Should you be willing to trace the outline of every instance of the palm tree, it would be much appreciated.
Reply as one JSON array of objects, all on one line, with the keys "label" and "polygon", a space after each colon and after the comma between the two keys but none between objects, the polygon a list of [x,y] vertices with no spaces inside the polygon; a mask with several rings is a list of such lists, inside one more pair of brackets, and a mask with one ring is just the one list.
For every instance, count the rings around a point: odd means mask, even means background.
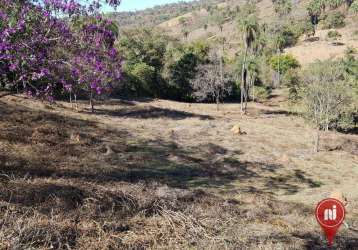
[{"label": "palm tree", "polygon": [[188,39],[189,33],[188,29],[183,29],[182,32],[185,39],[186,41]]},{"label": "palm tree", "polygon": [[[239,29],[241,32],[244,45],[244,56],[242,64],[241,75],[241,111],[245,113],[246,111],[247,101],[248,95],[247,91],[248,87],[247,80],[247,74],[248,68],[247,63],[247,59],[249,51],[252,50],[253,44],[258,35],[259,31],[259,25],[257,19],[254,15],[249,15],[249,16],[242,18],[244,19],[239,19]],[[245,99],[245,107],[243,102]]]},{"label": "palm tree", "polygon": [[311,0],[311,1],[307,7],[307,10],[311,20],[312,25],[314,26],[314,33],[316,31],[319,19],[319,15],[320,16],[325,5],[322,2],[326,0]]},{"label": "palm tree", "polygon": [[358,1],[356,1],[352,3],[350,7],[350,9],[353,13],[358,14]]},{"label": "palm tree", "polygon": [[281,17],[283,16],[287,16],[292,10],[292,1],[290,0],[272,0],[272,1],[274,5],[274,9],[277,14]]},{"label": "palm tree", "polygon": [[325,0],[329,6],[333,9],[335,9],[343,5],[345,5],[347,11],[355,1],[353,0]]},{"label": "palm tree", "polygon": [[255,101],[255,92],[254,85],[259,73],[258,62],[256,56],[254,55],[255,56],[251,56],[248,61],[248,77],[249,81],[247,93],[250,93],[251,90],[252,96],[252,100]]},{"label": "palm tree", "polygon": [[337,8],[342,5],[345,1],[346,0],[326,0],[328,5],[331,6],[329,7],[333,9]]}]

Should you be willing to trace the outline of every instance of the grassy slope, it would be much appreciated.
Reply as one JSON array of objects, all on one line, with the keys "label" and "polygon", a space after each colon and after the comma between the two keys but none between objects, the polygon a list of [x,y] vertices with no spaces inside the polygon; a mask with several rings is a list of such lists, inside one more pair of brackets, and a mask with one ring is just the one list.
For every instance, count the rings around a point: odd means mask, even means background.
[{"label": "grassy slope", "polygon": [[[344,36],[337,41],[342,44],[339,46],[332,45],[332,43],[326,40],[326,35],[329,30],[319,30],[315,36],[320,39],[318,41],[310,42],[305,41],[305,37],[302,37],[297,45],[291,48],[286,49],[286,53],[292,54],[299,60],[302,65],[306,65],[317,60],[342,57],[347,47],[353,47],[358,48],[358,38],[353,36],[353,32],[357,30],[356,24],[357,20],[350,15],[346,20],[347,26],[336,30]],[[235,55],[239,48],[240,38],[238,35],[235,21],[225,23],[223,33],[227,41],[227,52],[229,57]],[[199,39],[207,39],[211,34],[215,36],[215,35],[220,33],[219,28],[211,24],[206,31],[201,27],[199,28],[189,28],[191,31],[188,38],[191,41]],[[262,22],[270,22],[275,14],[271,0],[262,0],[257,5],[259,12],[259,17]],[[182,28],[178,21],[180,17],[176,17],[161,24],[158,26],[173,36],[182,37],[181,32]],[[293,10],[292,15],[298,18],[303,18],[306,14],[305,7],[308,1],[299,1]],[[194,24],[199,20],[209,14],[204,9],[194,15],[192,12],[185,14],[184,17],[191,19]],[[230,6],[241,5],[243,1],[239,0],[231,0],[229,2]],[[214,40],[212,36],[210,40]]]},{"label": "grassy slope", "polygon": [[[292,116],[283,106],[282,98],[275,98],[264,104],[250,104],[249,115],[241,117],[237,104],[226,104],[219,113],[211,104],[189,104],[166,101],[121,102],[115,99],[109,104],[97,106],[96,115],[87,113],[83,104],[78,112],[72,111],[67,103],[61,103],[52,107],[18,96],[7,96],[0,99],[0,157],[1,161],[0,204],[0,217],[2,221],[0,235],[1,248],[48,248],[52,244],[56,249],[68,244],[71,248],[92,249],[124,249],[140,247],[157,248],[162,246],[169,249],[195,247],[221,249],[256,248],[269,249],[286,248],[295,249],[310,248],[323,249],[319,228],[314,220],[313,209],[316,202],[327,195],[339,183],[351,202],[347,221],[351,223],[358,220],[356,181],[355,177],[358,171],[358,136],[329,133],[324,135],[322,153],[312,155],[312,130],[299,118]],[[342,228],[337,242],[343,249],[358,245],[357,234]],[[247,134],[241,136],[233,135],[229,128],[238,123]]]}]

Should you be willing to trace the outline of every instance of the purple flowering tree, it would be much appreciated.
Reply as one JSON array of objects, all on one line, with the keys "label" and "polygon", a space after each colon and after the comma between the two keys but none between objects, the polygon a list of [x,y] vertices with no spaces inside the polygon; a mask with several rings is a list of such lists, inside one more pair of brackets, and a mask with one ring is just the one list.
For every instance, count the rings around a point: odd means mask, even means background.
[{"label": "purple flowering tree", "polygon": [[106,3],[115,7],[119,5],[121,1],[115,0],[100,1],[56,0],[0,0],[0,81],[15,89],[25,92],[30,96],[46,99],[52,102],[56,96],[62,93],[68,93],[71,99],[81,93],[88,95],[93,112],[93,100],[96,96],[110,92],[112,84],[120,82],[121,77],[121,57],[113,46],[118,35],[115,24],[99,15],[101,4]]}]

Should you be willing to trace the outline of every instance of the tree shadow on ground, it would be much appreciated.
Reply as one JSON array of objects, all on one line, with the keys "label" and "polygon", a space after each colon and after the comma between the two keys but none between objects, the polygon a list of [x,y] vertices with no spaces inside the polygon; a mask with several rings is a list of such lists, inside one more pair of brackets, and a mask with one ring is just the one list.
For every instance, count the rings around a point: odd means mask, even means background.
[{"label": "tree shadow on ground", "polygon": [[303,171],[299,169],[294,169],[293,172],[284,175],[282,174],[269,177],[267,181],[265,187],[266,185],[267,190],[276,190],[280,191],[280,190],[285,192],[285,194],[294,194],[301,190],[302,185],[303,185],[309,188],[317,188],[319,187],[323,184],[317,181],[316,181],[309,177],[306,177],[309,175]]},{"label": "tree shadow on ground", "polygon": [[321,235],[317,234],[309,233],[293,233],[293,237],[299,238],[305,241],[305,249],[323,250],[330,249],[357,249],[358,247],[358,235],[349,234],[345,231],[344,234],[337,235],[335,238],[334,245],[333,247],[329,247],[327,246],[327,242],[323,233]]},{"label": "tree shadow on ground", "polygon": [[316,42],[320,40],[320,38],[318,37],[311,37],[307,38],[303,41],[306,42]]},{"label": "tree shadow on ground", "polygon": [[203,115],[182,111],[170,109],[154,107],[150,106],[151,107],[144,107],[124,108],[116,110],[100,109],[96,107],[94,115],[102,115],[118,117],[126,118],[145,119],[156,119],[163,118],[177,120],[181,120],[189,118],[198,118],[202,120],[212,120],[213,118],[208,115]]},{"label": "tree shadow on ground", "polygon": [[263,110],[261,113],[265,115],[276,115],[293,116],[297,116],[298,114],[297,112],[293,112],[285,110]]},{"label": "tree shadow on ground", "polygon": [[[147,140],[133,137],[130,132],[123,129],[105,129],[96,123],[62,116],[58,114],[6,105],[6,103],[0,103],[1,124],[0,129],[0,142],[2,146],[0,150],[0,173],[11,180],[32,179],[63,179],[73,183],[66,186],[36,185],[31,189],[31,184],[20,186],[14,190],[12,201],[31,206],[31,202],[22,196],[27,194],[22,190],[38,190],[39,200],[52,196],[64,197],[69,192],[75,191],[71,186],[78,182],[93,183],[107,185],[112,182],[141,183],[158,183],[174,188],[188,189],[205,188],[233,188],[250,193],[259,193],[272,194],[278,191],[289,193],[298,192],[305,185],[311,188],[314,181],[308,178],[304,172],[291,172],[284,178],[280,178],[280,170],[284,166],[263,162],[240,161],[241,152],[227,149],[212,143],[208,143],[199,147],[182,146],[173,141],[164,141],[159,139]],[[78,141],[72,141],[71,136],[72,132],[81,131],[82,135]],[[74,199],[78,202],[83,198],[84,192],[82,188]],[[3,192],[1,197],[6,200],[10,199],[8,191]],[[110,152],[106,152],[110,146]],[[71,201],[71,195],[67,195]]]}]

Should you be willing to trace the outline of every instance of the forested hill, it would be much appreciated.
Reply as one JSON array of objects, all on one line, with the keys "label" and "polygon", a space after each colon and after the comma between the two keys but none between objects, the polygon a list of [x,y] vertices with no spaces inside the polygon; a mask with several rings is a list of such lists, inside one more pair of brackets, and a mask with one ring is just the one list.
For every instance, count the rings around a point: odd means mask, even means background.
[{"label": "forested hill", "polygon": [[228,0],[196,0],[198,1],[185,2],[183,1],[176,3],[161,5],[150,8],[144,10],[136,11],[125,12],[111,13],[109,15],[116,20],[122,28],[148,26],[155,26],[161,23],[190,12],[202,9],[203,8],[209,8],[223,2],[225,2]]},{"label": "forested hill", "polygon": [[[348,47],[358,47],[356,21],[353,9],[348,12],[344,5],[338,8],[328,7],[319,15],[319,22],[313,38],[306,40],[311,35],[312,27],[309,23],[308,6],[316,1],[300,0],[292,0],[292,6],[288,19],[280,19],[276,13],[274,1],[270,0],[199,0],[201,1],[182,2],[164,5],[140,11],[112,13],[108,14],[117,21],[121,30],[125,30],[134,28],[153,27],[159,28],[161,32],[186,42],[204,40],[214,44],[220,34],[225,34],[227,56],[233,57],[240,48],[241,39],[238,30],[237,20],[245,13],[245,3],[250,2],[255,4],[258,19],[261,24],[267,24],[270,31],[268,35],[275,33],[278,27],[285,26],[284,34],[286,41],[285,51],[295,56],[302,65],[311,63],[318,59],[341,58]],[[337,31],[337,43],[332,43],[330,35],[334,35]]]}]

